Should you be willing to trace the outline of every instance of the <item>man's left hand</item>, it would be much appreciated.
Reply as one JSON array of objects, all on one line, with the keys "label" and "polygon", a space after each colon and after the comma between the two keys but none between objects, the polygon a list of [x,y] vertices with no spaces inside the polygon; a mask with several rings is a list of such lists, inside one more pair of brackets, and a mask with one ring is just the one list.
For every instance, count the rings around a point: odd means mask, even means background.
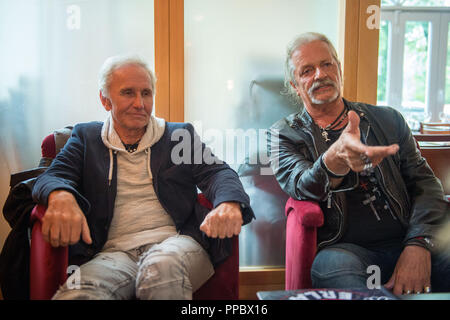
[{"label": "man's left hand", "polygon": [[431,267],[431,256],[429,251],[419,246],[411,245],[405,247],[398,260],[393,274],[389,281],[385,285],[385,287],[392,290],[395,295],[410,294],[414,294],[426,292],[428,287],[430,289]]},{"label": "man's left hand", "polygon": [[231,237],[240,233],[241,227],[243,222],[240,204],[236,202],[223,202],[218,206],[214,209],[208,213],[200,227],[200,230],[204,232],[208,237],[224,239],[226,237]]}]

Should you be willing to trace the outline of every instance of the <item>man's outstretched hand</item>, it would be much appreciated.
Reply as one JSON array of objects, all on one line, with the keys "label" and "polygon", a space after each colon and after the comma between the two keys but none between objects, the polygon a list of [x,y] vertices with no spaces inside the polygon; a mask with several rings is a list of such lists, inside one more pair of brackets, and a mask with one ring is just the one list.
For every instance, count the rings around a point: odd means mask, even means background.
[{"label": "man's outstretched hand", "polygon": [[359,116],[353,111],[348,111],[348,123],[339,138],[324,154],[323,160],[328,168],[337,174],[346,174],[351,170],[355,172],[362,172],[366,163],[362,160],[362,156],[369,158],[373,167],[377,166],[385,157],[395,154],[399,149],[399,145],[395,144],[388,146],[368,146],[363,144],[360,139],[361,135],[359,126],[360,120]]}]

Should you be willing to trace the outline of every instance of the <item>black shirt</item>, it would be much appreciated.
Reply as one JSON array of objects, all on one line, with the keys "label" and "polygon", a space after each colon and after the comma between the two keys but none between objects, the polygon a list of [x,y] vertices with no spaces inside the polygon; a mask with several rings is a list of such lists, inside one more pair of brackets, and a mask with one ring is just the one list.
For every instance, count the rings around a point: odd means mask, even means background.
[{"label": "black shirt", "polygon": [[[351,243],[365,247],[380,247],[394,243],[398,243],[403,241],[406,231],[402,226],[392,210],[387,197],[381,187],[374,170],[372,174],[359,173],[359,184],[357,188],[346,192],[346,200],[347,204],[345,229],[342,237],[339,242]],[[330,145],[338,139],[344,128],[337,130],[328,130],[328,136],[331,141],[326,142]]]}]

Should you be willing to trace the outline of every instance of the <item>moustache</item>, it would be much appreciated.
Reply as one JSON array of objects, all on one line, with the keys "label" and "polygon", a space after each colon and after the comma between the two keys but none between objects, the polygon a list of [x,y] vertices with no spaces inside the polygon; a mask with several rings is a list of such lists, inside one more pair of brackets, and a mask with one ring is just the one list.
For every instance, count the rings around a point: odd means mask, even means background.
[{"label": "moustache", "polygon": [[337,88],[337,84],[333,81],[329,79],[324,79],[326,80],[319,80],[315,81],[309,89],[307,93],[311,96],[315,90],[323,86],[329,86],[327,85],[333,86],[336,90]]}]

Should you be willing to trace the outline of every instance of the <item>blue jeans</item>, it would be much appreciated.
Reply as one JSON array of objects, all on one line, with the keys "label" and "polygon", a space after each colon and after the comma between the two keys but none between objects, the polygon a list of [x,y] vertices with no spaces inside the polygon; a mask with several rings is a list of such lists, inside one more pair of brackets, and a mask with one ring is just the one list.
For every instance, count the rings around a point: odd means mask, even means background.
[{"label": "blue jeans", "polygon": [[[381,277],[381,286],[388,282],[394,271],[398,259],[403,250],[403,245],[397,245],[376,249],[367,249],[357,245],[349,243],[338,243],[329,246],[319,252],[316,256],[311,269],[312,284],[314,288],[367,288],[367,279],[374,273],[368,271],[369,266],[374,265],[380,267]],[[431,284],[433,292],[450,292],[450,260],[449,256],[432,254],[432,267]]]}]

